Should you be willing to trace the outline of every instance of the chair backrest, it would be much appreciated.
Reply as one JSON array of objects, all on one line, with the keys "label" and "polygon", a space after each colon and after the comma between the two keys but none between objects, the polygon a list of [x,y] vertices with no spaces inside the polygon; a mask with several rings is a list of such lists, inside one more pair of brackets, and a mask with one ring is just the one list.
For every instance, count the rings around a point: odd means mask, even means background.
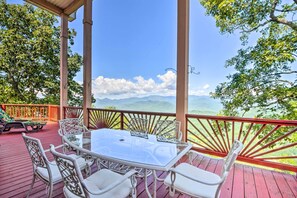
[{"label": "chair backrest", "polygon": [[9,122],[14,121],[1,107],[0,110],[0,119],[4,121],[5,122]]},{"label": "chair backrest", "polygon": [[155,128],[153,133],[158,136],[161,136],[168,139],[174,139],[181,140],[181,136],[180,129],[181,122],[173,120],[159,120],[156,124]]},{"label": "chair backrest", "polygon": [[130,119],[129,123],[127,127],[128,127],[128,130],[134,132],[132,131],[139,132],[148,133],[149,130],[148,123],[147,119],[141,118],[134,118]]},{"label": "chair backrest", "polygon": [[69,156],[63,154],[56,151],[54,146],[52,145],[51,144],[50,149],[50,150],[53,155],[61,175],[64,183],[64,187],[66,187],[70,192],[79,197],[88,197],[83,182],[83,177],[81,173],[80,169],[75,159]]},{"label": "chair backrest", "polygon": [[[28,151],[34,168],[35,169],[39,167],[47,169],[49,169],[49,162],[46,156],[43,148],[41,143],[39,139],[27,136],[25,133],[21,133]],[[50,172],[49,175],[51,174]]]},{"label": "chair backrest", "polygon": [[62,135],[71,134],[76,134],[81,133],[86,131],[86,127],[85,127],[81,118],[66,118],[68,119],[59,120],[60,129],[59,133]]},{"label": "chair backrest", "polygon": [[221,175],[221,177],[225,177],[228,173],[232,167],[236,159],[243,147],[243,145],[240,141],[236,140],[235,140],[228,154],[224,159],[224,163]]}]

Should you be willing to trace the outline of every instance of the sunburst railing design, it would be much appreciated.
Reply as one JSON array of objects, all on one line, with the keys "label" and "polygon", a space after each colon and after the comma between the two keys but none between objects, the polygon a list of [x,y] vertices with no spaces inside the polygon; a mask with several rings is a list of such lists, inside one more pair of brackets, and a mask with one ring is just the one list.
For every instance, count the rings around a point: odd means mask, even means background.
[{"label": "sunburst railing design", "polygon": [[96,129],[101,128],[108,128],[121,129],[121,123],[122,121],[121,116],[121,112],[115,110],[99,109],[88,109],[89,119],[89,123],[88,121],[89,127],[90,128]]},{"label": "sunburst railing design", "polygon": [[227,154],[234,140],[239,140],[245,145],[238,158],[243,161],[285,170],[297,172],[297,153],[296,149],[297,143],[297,121],[262,119],[242,118],[234,117],[214,116],[192,115],[187,114],[187,140],[193,144],[195,149],[201,152],[221,156],[223,156]]},{"label": "sunburst railing design", "polygon": [[157,121],[170,119],[171,120],[175,120],[175,114],[171,113],[158,113],[134,111],[124,111],[108,109],[99,109],[90,108],[88,109],[89,123],[89,128],[94,128],[92,129],[101,128],[105,128],[124,129],[128,129],[128,126],[131,120],[131,119],[140,118],[145,119],[147,120],[148,128],[148,132],[151,133],[154,131]]},{"label": "sunburst railing design", "polygon": [[124,129],[128,129],[128,126],[131,120],[134,119],[143,119],[147,120],[147,125],[148,133],[153,133],[155,130],[156,124],[161,120],[175,120],[176,118],[176,114],[172,113],[162,113],[144,112],[140,112],[126,111],[124,112],[123,113],[123,127]]}]

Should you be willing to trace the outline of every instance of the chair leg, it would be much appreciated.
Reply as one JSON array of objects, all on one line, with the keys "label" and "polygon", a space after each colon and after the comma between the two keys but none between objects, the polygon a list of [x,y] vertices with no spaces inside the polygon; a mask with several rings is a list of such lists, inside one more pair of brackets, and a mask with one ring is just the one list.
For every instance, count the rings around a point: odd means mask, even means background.
[{"label": "chair leg", "polygon": [[86,176],[90,176],[91,174],[91,168],[89,164],[87,163],[85,168],[84,169]]},{"label": "chair leg", "polygon": [[131,176],[130,180],[131,180],[132,189],[130,194],[132,198],[136,198],[137,196],[137,189],[136,188],[137,184],[137,180],[135,176],[133,176],[135,175]]},{"label": "chair leg", "polygon": [[53,189],[53,185],[51,182],[48,186],[48,198],[51,198],[52,197]]},{"label": "chair leg", "polygon": [[29,198],[29,196],[32,190],[33,186],[35,182],[36,176],[37,175],[33,174],[33,177],[31,185],[26,197]]},{"label": "chair leg", "polygon": [[29,131],[27,127],[29,127],[23,123],[22,124],[22,125],[26,132],[30,132]]}]

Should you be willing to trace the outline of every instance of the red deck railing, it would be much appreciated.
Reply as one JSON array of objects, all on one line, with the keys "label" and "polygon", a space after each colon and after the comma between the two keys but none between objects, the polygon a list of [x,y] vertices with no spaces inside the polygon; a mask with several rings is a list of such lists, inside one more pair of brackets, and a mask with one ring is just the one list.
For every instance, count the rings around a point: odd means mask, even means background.
[{"label": "red deck railing", "polygon": [[[126,111],[118,110],[106,109],[88,108],[88,114],[89,118],[88,121],[88,128],[96,129],[101,128],[127,129],[127,125],[132,118],[144,118],[148,120],[149,132],[153,132],[157,121],[160,120],[175,120],[176,114],[174,113],[160,113],[152,112],[130,111]],[[64,107],[64,116],[68,118],[73,117],[77,118],[82,117],[82,108],[78,107]]]},{"label": "red deck railing", "polygon": [[[195,150],[204,153],[219,156],[225,156],[228,152],[234,140],[237,139],[243,142],[244,147],[238,158],[241,161],[283,170],[297,172],[297,152],[296,148],[297,142],[297,121],[248,118],[216,116],[194,115],[186,114],[187,123],[186,140],[192,143]],[[105,127],[119,129],[125,129],[131,118],[145,118],[149,120],[150,126],[150,131],[153,131],[157,120],[171,119],[175,120],[176,113],[162,113],[127,111],[103,109],[98,109],[90,108],[88,111],[89,120],[88,125],[89,128],[101,128]],[[65,117],[82,117],[82,108],[74,107],[64,107]]]},{"label": "red deck railing", "polygon": [[297,152],[296,148],[297,142],[297,121],[287,120],[258,119],[252,118],[226,117],[222,116],[186,115],[187,121],[187,141],[192,142],[196,151],[219,156],[225,156],[229,150],[232,143],[235,139],[239,140],[245,145],[238,158],[238,159],[242,161],[259,165],[290,171],[297,173]]},{"label": "red deck railing", "polygon": [[[197,115],[187,114],[186,117],[187,123],[186,140],[192,143],[195,150],[208,154],[219,156],[225,156],[228,152],[234,140],[237,139],[244,143],[244,147],[238,158],[239,160],[250,163],[293,172],[297,173],[297,121],[247,118]],[[164,120],[168,119],[172,120],[176,119],[176,113],[162,113],[134,111],[126,111],[107,109],[102,109],[88,108],[88,127],[93,129],[100,128],[105,128],[126,129],[131,118],[144,118],[148,120],[150,132],[154,130],[155,125],[158,120]],[[59,106],[53,105],[37,105],[15,104],[5,104],[1,105],[11,117],[20,118],[46,120],[50,120],[55,121],[59,120]],[[64,107],[64,118],[77,117],[82,117],[82,107]]]},{"label": "red deck railing", "polygon": [[12,117],[15,119],[24,119],[37,120],[41,120],[58,121],[59,119],[59,106],[57,105],[37,104],[2,104],[1,107],[3,109]]}]

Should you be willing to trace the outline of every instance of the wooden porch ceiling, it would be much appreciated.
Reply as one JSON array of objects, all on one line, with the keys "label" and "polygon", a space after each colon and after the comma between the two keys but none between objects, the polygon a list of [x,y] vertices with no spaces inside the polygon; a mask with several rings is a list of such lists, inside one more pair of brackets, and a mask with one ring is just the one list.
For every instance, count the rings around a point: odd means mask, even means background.
[{"label": "wooden porch ceiling", "polygon": [[78,9],[84,4],[84,0],[25,0],[25,1],[34,5],[38,7],[46,10],[56,15],[60,15],[59,16],[63,13],[67,15],[69,15],[76,11]]}]

